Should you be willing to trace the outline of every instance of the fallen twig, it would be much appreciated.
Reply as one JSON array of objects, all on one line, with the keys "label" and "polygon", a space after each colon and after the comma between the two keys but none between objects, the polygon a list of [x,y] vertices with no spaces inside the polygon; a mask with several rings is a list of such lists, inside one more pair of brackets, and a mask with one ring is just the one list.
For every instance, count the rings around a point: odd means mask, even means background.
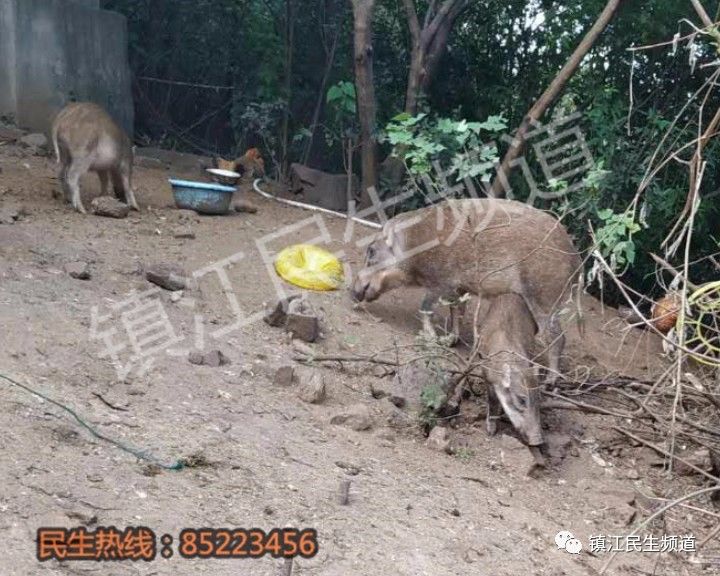
[{"label": "fallen twig", "polygon": [[628,431],[620,427],[612,426],[613,429],[630,438],[645,445],[668,458],[679,462],[692,469],[720,485],[720,478],[717,477],[705,471],[684,459]]}]

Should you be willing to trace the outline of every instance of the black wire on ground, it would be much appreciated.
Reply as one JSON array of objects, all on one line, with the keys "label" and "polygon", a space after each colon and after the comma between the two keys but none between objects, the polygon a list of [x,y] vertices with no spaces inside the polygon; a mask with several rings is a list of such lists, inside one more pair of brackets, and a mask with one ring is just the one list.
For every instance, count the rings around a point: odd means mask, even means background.
[{"label": "black wire on ground", "polygon": [[184,464],[182,460],[176,460],[172,465],[165,464],[159,460],[143,451],[139,450],[114,439],[104,435],[84,420],[73,410],[67,406],[25,385],[18,382],[7,376],[0,374],[0,378],[23,390],[40,398],[58,407],[72,416],[75,421],[92,435],[99,439],[109,443],[126,452],[135,456],[140,459],[147,461],[163,469],[170,470],[180,470],[184,468]]}]

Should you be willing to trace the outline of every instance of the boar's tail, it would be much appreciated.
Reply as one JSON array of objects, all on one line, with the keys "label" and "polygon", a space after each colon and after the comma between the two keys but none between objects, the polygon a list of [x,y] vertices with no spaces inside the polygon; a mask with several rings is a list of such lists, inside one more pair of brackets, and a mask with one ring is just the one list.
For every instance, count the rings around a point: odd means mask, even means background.
[{"label": "boar's tail", "polygon": [[60,164],[60,156],[58,140],[58,126],[54,125],[52,129],[52,135],[51,133],[53,145],[56,158],[56,163]]}]

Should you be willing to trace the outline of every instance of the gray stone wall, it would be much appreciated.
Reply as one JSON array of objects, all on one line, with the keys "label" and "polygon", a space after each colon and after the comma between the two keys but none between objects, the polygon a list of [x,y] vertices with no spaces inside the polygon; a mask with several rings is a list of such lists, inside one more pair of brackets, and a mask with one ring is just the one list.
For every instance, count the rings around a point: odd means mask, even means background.
[{"label": "gray stone wall", "polygon": [[99,0],[0,0],[0,114],[13,114],[19,126],[33,130],[47,132],[56,113],[69,101],[92,101],[104,106],[128,133],[132,135],[133,111],[130,70],[128,65],[126,20],[122,15],[98,9]]}]

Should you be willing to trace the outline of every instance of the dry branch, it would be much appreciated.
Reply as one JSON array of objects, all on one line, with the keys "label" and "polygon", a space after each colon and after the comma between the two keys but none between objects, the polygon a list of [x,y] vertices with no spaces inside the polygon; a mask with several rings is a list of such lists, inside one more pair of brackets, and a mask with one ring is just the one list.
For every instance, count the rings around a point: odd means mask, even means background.
[{"label": "dry branch", "polygon": [[557,98],[576,71],[582,61],[612,19],[622,0],[609,0],[601,14],[563,67],[545,91],[528,112],[515,134],[513,142],[507,152],[498,170],[490,192],[490,196],[503,197],[509,187],[508,180],[514,166],[515,160],[522,154],[528,133],[533,124],[538,122],[548,108]]}]

